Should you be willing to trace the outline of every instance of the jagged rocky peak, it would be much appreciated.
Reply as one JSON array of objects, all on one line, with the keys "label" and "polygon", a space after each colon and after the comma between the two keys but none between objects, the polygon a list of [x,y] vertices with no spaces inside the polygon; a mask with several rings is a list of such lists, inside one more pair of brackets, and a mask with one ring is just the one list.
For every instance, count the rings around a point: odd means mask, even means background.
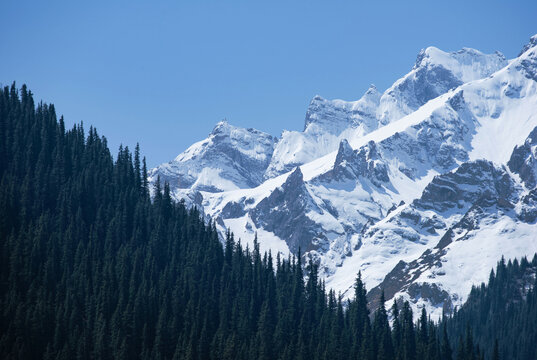
[{"label": "jagged rocky peak", "polygon": [[328,100],[318,95],[313,98],[308,107],[306,114],[304,128],[304,132],[326,132],[337,136],[346,129],[353,128],[362,127],[364,133],[369,132],[377,128],[378,124],[375,115],[381,96],[375,85],[371,85],[360,99],[355,101],[346,101],[337,99],[333,100]]},{"label": "jagged rocky peak", "polygon": [[374,141],[370,141],[359,149],[355,151],[350,145],[346,139],[342,139],[340,143],[334,166],[338,166],[342,165],[356,163],[358,159],[358,161],[364,163],[364,164],[372,160],[377,160],[381,157],[377,150],[377,146]]},{"label": "jagged rocky peak", "polygon": [[511,171],[519,174],[521,179],[529,190],[533,188],[537,185],[537,126],[529,135],[523,145],[515,147],[508,163],[508,166]]},{"label": "jagged rocky peak", "polygon": [[523,49],[518,59],[520,60],[516,68],[524,73],[527,78],[532,80],[537,81],[537,35],[534,35],[530,40],[530,41]]},{"label": "jagged rocky peak", "polygon": [[[209,136],[221,140],[229,140],[234,143],[234,144],[243,148],[251,147],[255,148],[255,144],[250,143],[253,141],[260,142],[260,145],[269,145],[271,148],[275,140],[273,136],[253,128],[243,128],[235,126],[229,124],[227,120],[222,120],[216,124]],[[261,153],[264,157],[267,153],[262,151]]]},{"label": "jagged rocky peak", "polygon": [[377,106],[378,107],[382,95],[374,84],[371,84],[367,90],[362,97],[355,103],[354,107],[359,110],[363,111],[368,109],[373,111],[368,112],[374,115]]},{"label": "jagged rocky peak", "polygon": [[227,120],[222,120],[216,124],[211,133],[211,134],[215,135],[229,133],[231,129],[231,127],[228,122]]},{"label": "jagged rocky peak", "polygon": [[185,151],[177,156],[173,161],[182,162],[198,158],[209,157],[213,155],[212,150],[217,149],[232,148],[247,157],[268,161],[272,154],[275,140],[271,135],[255,129],[250,128],[246,129],[229,124],[226,119],[217,123],[207,139],[194,144]]},{"label": "jagged rocky peak", "polygon": [[350,145],[346,139],[342,139],[340,143],[336,157],[334,164],[334,166],[337,166],[342,164],[347,161],[348,161],[352,158],[354,150]]},{"label": "jagged rocky peak", "polygon": [[429,47],[420,51],[412,71],[397,81],[382,95],[377,113],[379,120],[382,125],[395,121],[416,110],[430,100],[435,98],[464,83],[486,77],[506,66],[508,62],[502,54],[498,52],[491,54],[484,54],[474,49],[464,48],[458,51],[449,53],[434,47]]},{"label": "jagged rocky peak", "polygon": [[518,56],[520,56],[527,51],[532,48],[537,46],[537,34],[534,35],[530,37],[530,41],[526,44],[523,47],[521,51]]},{"label": "jagged rocky peak", "polygon": [[285,182],[282,186],[283,189],[296,189],[303,185],[304,181],[303,178],[303,174],[299,166],[297,166],[293,172],[288,176]]},{"label": "jagged rocky peak", "polygon": [[243,135],[247,133],[255,133],[262,134],[262,132],[251,128],[247,129],[238,127],[231,125],[228,121],[224,119],[217,123],[214,127],[209,136],[209,137],[218,138],[222,140],[229,138],[233,136],[237,137],[237,135]]},{"label": "jagged rocky peak", "polygon": [[348,180],[350,179],[354,180],[360,177],[369,179],[375,185],[380,186],[384,183],[389,181],[388,173],[388,169],[385,163],[383,163],[375,142],[371,141],[356,150],[351,147],[346,139],[342,139],[340,143],[332,170],[325,173],[316,178],[316,182],[327,182]]},{"label": "jagged rocky peak", "polygon": [[299,166],[337,150],[340,140],[347,137],[360,137],[378,128],[378,122],[375,116],[379,102],[380,94],[374,85],[371,85],[362,98],[356,101],[349,102],[341,100],[327,100],[318,95],[313,98],[306,112],[304,132],[292,131],[284,131],[275,148],[271,162],[265,174],[265,179],[269,179],[287,172]]},{"label": "jagged rocky peak", "polygon": [[477,50],[470,48],[462,48],[461,50],[453,52],[445,52],[435,47],[427,47],[418,54],[414,69],[427,68],[434,71],[435,67],[441,67],[452,72],[455,77],[463,83],[483,78],[488,76],[503,67],[507,65],[507,61],[504,55],[497,51],[491,54],[485,54]]},{"label": "jagged rocky peak", "polygon": [[372,131],[377,128],[379,125],[376,115],[376,112],[379,105],[382,95],[374,84],[371,84],[368,89],[360,99],[353,104],[353,109],[357,115],[354,125],[359,126],[361,122],[366,130]]},{"label": "jagged rocky peak", "polygon": [[433,209],[440,212],[455,208],[463,209],[474,204],[478,201],[483,199],[496,201],[501,199],[502,203],[506,204],[513,200],[512,198],[515,191],[515,185],[512,179],[504,168],[496,167],[492,162],[485,160],[477,160],[464,163],[454,171],[435,177],[432,182],[426,186],[420,199],[415,200],[413,204],[424,209]]},{"label": "jagged rocky peak", "polygon": [[311,212],[322,213],[317,205],[307,190],[300,167],[296,167],[296,169],[289,175],[281,187],[277,188],[267,197],[260,201],[250,213],[250,216],[255,225],[273,233],[280,238],[285,240],[291,252],[297,253],[299,248],[304,252],[307,251],[315,250],[324,245],[326,246],[327,240],[323,234],[321,227],[312,220],[307,214]]},{"label": "jagged rocky peak", "polygon": [[268,166],[274,150],[275,139],[270,135],[254,129],[246,129],[230,125],[227,121],[220,121],[213,129],[207,138],[194,144],[170,162],[161,165],[151,171],[150,180],[154,180],[158,175],[165,181],[169,182],[172,189],[195,189],[200,191],[217,192],[260,185],[263,179],[262,175]]},{"label": "jagged rocky peak", "polygon": [[365,93],[363,97],[366,98],[375,98],[380,99],[381,94],[378,90],[376,86],[377,85],[371,84],[368,89]]},{"label": "jagged rocky peak", "polygon": [[[229,137],[232,131],[239,128],[229,124],[229,122],[225,119],[220,121],[213,127],[213,128],[209,136],[214,138],[217,137]],[[183,153],[178,156],[185,154]]]},{"label": "jagged rocky peak", "polygon": [[352,116],[348,103],[341,100],[327,100],[318,95],[316,95],[311,101],[306,112],[304,127],[304,132],[317,133],[321,133],[325,132],[334,135],[338,135],[352,124],[351,116]]},{"label": "jagged rocky peak", "polygon": [[303,131],[306,131],[309,125],[319,119],[320,115],[319,114],[329,101],[319,95],[315,95],[310,102],[307,109],[305,118],[304,127]]}]

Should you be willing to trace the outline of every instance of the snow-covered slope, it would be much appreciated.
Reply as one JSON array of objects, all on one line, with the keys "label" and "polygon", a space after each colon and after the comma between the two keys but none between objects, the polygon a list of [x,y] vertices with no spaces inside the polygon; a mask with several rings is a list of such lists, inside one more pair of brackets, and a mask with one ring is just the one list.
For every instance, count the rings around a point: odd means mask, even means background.
[{"label": "snow-covered slope", "polygon": [[[537,252],[537,227],[531,214],[534,208],[520,205],[531,202],[532,197],[523,194],[531,189],[524,189],[518,179],[525,176],[514,175],[502,166],[509,160],[516,145],[525,144],[521,149],[531,153],[532,143],[527,137],[537,124],[536,47],[531,47],[504,68],[485,79],[469,82],[426,104],[424,108],[443,99],[434,112],[440,116],[427,119],[398,134],[404,141],[397,141],[405,147],[395,147],[390,156],[405,165],[403,169],[427,169],[446,174],[432,180],[417,199],[397,207],[387,216],[365,230],[360,248],[329,277],[328,284],[344,292],[352,286],[352,270],[360,269],[369,288],[380,285],[372,295],[373,300],[382,286],[389,296],[404,296],[419,304],[428,305],[432,310],[459,304],[464,301],[472,284],[486,281],[490,270],[502,254],[508,257],[520,256]],[[451,231],[470,219],[479,223],[465,238],[475,241],[439,246],[442,238],[446,243]],[[521,174],[530,174],[531,157],[519,155],[518,159],[524,158]],[[502,191],[497,190],[498,185],[491,180],[497,172],[503,174],[500,179],[508,183]],[[485,215],[471,218],[478,207]],[[431,260],[431,254],[443,253],[441,259]],[[420,173],[404,171],[410,176]],[[492,201],[484,204],[483,197]],[[490,160],[484,164],[479,159]],[[446,172],[450,167],[455,173]],[[483,239],[490,242],[489,248]]]},{"label": "snow-covered slope", "polygon": [[154,182],[159,175],[161,180],[169,182],[172,189],[187,189],[214,192],[253,187],[259,185],[263,179],[262,175],[270,162],[274,148],[275,139],[270,135],[254,129],[245,129],[232,126],[225,121],[221,121],[217,124],[208,138],[193,145],[170,162],[161,165],[151,171],[150,176],[150,181]]},{"label": "snow-covered slope", "polygon": [[328,286],[348,296],[357,272],[361,270],[373,303],[382,286],[389,298],[400,296],[410,299],[415,306],[426,305],[436,315],[443,306],[448,309],[464,300],[472,284],[486,280],[490,269],[503,254],[507,257],[521,256],[537,251],[537,191],[535,187],[537,155],[537,37],[533,37],[518,58],[507,62],[500,53],[486,55],[470,48],[449,54],[432,47],[422,51],[412,71],[381,95],[373,86],[356,103],[314,97],[308,109],[304,132],[284,132],[278,141],[256,130],[239,129],[220,123],[208,139],[194,145],[172,162],[153,170],[152,181],[158,176],[180,182],[171,184],[174,195],[200,207],[206,215],[216,219],[221,231],[229,228],[245,242],[251,242],[257,232],[262,249],[297,253],[300,247],[303,254],[319,263]]},{"label": "snow-covered slope", "polygon": [[416,62],[412,71],[392,85],[382,96],[377,113],[380,123],[385,124],[398,119],[414,111],[428,101],[464,83],[487,77],[508,64],[502,53],[497,52],[493,54],[484,54],[474,49],[466,48],[456,52],[447,53],[434,47],[429,47],[419,53]]},{"label": "snow-covered slope", "polygon": [[276,146],[272,160],[265,174],[265,178],[271,178],[291,170],[295,167],[306,163],[336,150],[339,143],[342,139],[353,137],[359,137],[372,131],[378,127],[376,113],[381,95],[373,84],[359,100],[352,102],[340,100],[326,100],[319,96],[313,98],[306,113],[304,132],[292,131],[284,131]]},{"label": "snow-covered slope", "polygon": [[484,54],[476,50],[465,48],[457,52],[447,53],[433,47],[429,47],[419,53],[416,63],[412,70],[382,94],[372,85],[359,101],[349,102],[338,100],[327,100],[317,96],[313,98],[307,111],[304,132],[284,132],[276,147],[274,155],[264,177],[269,178],[289,171],[293,168],[336,150],[340,140],[358,138],[388,123],[395,121],[416,110],[430,100],[466,82],[486,77],[505,66],[507,62],[501,53]]}]

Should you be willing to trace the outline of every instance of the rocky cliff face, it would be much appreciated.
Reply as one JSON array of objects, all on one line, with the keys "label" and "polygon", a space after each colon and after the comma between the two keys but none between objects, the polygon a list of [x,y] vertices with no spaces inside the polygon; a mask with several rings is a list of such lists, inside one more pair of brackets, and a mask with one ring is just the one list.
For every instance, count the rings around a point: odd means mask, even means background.
[{"label": "rocky cliff face", "polygon": [[519,174],[521,179],[528,188],[534,188],[537,184],[537,129],[534,129],[529,135],[523,145],[516,146],[507,164],[510,170]]},{"label": "rocky cliff face", "polygon": [[303,174],[298,166],[287,178],[281,187],[275,189],[270,195],[259,202],[248,214],[257,228],[262,228],[273,233],[281,239],[285,239],[289,247],[290,251],[296,254],[300,248],[305,253],[306,252],[326,246],[327,240],[323,234],[322,228],[311,219],[307,214],[311,212],[318,213],[323,212],[315,202],[309,192],[303,179]]},{"label": "rocky cliff face", "polygon": [[258,186],[263,180],[263,174],[268,166],[274,150],[275,140],[272,136],[254,129],[244,129],[232,126],[225,121],[217,123],[208,138],[193,145],[169,163],[163,164],[152,170],[150,174],[150,180],[154,182],[159,175],[162,181],[168,181],[173,189],[188,189],[211,192],[217,192],[231,190],[239,188],[248,188]]},{"label": "rocky cliff face", "polygon": [[362,136],[378,128],[378,121],[376,117],[376,111],[378,107],[381,95],[373,84],[359,100],[351,102],[340,100],[327,100],[317,95],[312,100],[306,112],[304,132],[284,131],[276,146],[271,162],[265,174],[265,178],[270,178],[291,171],[294,167],[302,165],[336,150],[340,141],[349,137]]},{"label": "rocky cliff face", "polygon": [[501,53],[485,54],[473,49],[465,48],[456,52],[447,53],[434,47],[429,47],[418,54],[416,62],[411,72],[397,82],[383,94],[377,114],[380,122],[385,124],[398,119],[414,111],[431,99],[435,98],[465,83],[487,77],[507,65],[507,61]]},{"label": "rocky cliff face", "polygon": [[537,252],[537,129],[537,37],[533,37],[516,59],[508,61],[499,53],[487,55],[471,49],[448,53],[430,47],[420,52],[414,68],[382,94],[373,86],[357,101],[328,100],[315,96],[307,110],[304,132],[284,132],[279,140],[257,130],[237,128],[220,122],[208,138],[194,145],[171,162],[152,170],[151,179],[169,180],[175,197],[201,208],[206,215],[216,220],[222,232],[229,228],[245,242],[251,242],[257,232],[262,249],[303,254],[318,263],[328,286],[350,297],[355,274],[360,270],[374,302],[382,287],[389,299],[405,297],[416,307],[424,305],[435,315],[464,302],[472,284],[487,280],[488,273],[501,256],[518,257]]}]

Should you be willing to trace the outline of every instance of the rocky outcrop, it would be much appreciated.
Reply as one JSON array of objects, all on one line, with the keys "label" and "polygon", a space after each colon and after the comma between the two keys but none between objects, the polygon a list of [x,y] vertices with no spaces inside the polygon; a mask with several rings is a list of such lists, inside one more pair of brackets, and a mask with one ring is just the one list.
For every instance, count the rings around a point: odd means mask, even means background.
[{"label": "rocky outcrop", "polygon": [[273,233],[280,238],[286,241],[291,251],[296,254],[300,248],[302,252],[319,249],[322,245],[326,245],[326,241],[319,225],[314,222],[311,218],[306,215],[310,212],[322,212],[312,199],[304,182],[302,172],[298,166],[288,177],[284,184],[279,188],[275,189],[268,197],[260,201],[255,208],[252,209],[249,214],[255,225]]}]

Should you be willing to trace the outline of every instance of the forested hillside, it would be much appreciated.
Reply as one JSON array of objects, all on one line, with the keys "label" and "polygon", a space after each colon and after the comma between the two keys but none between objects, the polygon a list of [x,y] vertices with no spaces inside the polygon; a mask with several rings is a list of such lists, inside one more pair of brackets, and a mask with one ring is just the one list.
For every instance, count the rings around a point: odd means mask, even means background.
[{"label": "forested hillside", "polygon": [[474,340],[488,350],[497,347],[502,358],[516,360],[537,359],[537,287],[537,254],[531,262],[524,258],[507,262],[503,259],[499,262],[495,271],[491,271],[488,285],[483,284],[473,288],[468,300],[446,323],[452,342],[459,341],[467,331],[468,324],[472,325]]},{"label": "forested hillside", "polygon": [[[115,161],[102,137],[91,127],[86,134],[81,124],[66,131],[63,119],[57,120],[54,106],[41,103],[36,106],[31,93],[24,85],[19,91],[14,85],[0,91],[0,358],[5,359],[172,359],[451,359],[452,352],[446,332],[432,325],[424,311],[416,323],[408,303],[392,308],[393,328],[389,324],[384,302],[372,315],[367,307],[365,286],[358,274],[353,301],[345,302],[319,280],[317,266],[311,262],[303,267],[301,257],[283,259],[260,253],[259,247],[245,248],[228,232],[223,247],[213,224],[205,224],[197,211],[171,201],[169,185],[157,181],[153,200],[149,195],[146,166],[137,146],[133,154],[128,148],[120,148]],[[470,359],[478,359],[489,353],[474,346],[471,336],[467,336],[463,355]]]}]

